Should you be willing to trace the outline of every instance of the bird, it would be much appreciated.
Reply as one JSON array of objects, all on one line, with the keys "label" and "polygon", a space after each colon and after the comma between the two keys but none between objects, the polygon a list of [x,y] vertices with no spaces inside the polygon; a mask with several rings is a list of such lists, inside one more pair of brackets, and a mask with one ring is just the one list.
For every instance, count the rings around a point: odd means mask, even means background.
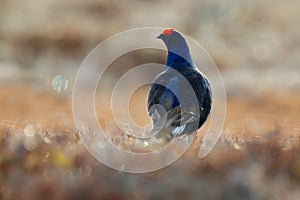
[{"label": "bird", "polygon": [[[203,125],[208,118],[212,107],[212,93],[210,84],[206,76],[198,70],[192,59],[188,45],[182,34],[174,28],[165,28],[162,33],[157,36],[158,39],[161,39],[167,48],[167,56],[165,65],[161,73],[156,76],[151,85],[148,95],[148,113],[152,120],[152,132],[156,130],[157,137],[163,137],[170,141],[173,138],[194,133]],[[193,96],[195,96],[193,101],[191,100]]]}]

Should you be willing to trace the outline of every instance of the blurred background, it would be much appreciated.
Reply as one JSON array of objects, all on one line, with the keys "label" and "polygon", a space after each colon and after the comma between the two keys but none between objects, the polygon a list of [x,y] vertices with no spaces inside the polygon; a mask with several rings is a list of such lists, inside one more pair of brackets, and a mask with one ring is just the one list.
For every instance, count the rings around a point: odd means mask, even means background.
[{"label": "blurred background", "polygon": [[[300,167],[300,112],[300,50],[299,1],[221,0],[202,1],[190,0],[183,1],[147,0],[118,1],[98,0],[70,0],[34,1],[0,0],[0,199],[167,199],[299,199]],[[133,175],[115,171],[106,167],[91,157],[81,144],[72,119],[71,97],[74,78],[81,63],[88,53],[100,42],[113,35],[126,30],[145,26],[164,27],[173,27],[197,40],[209,53],[219,68],[224,80],[228,101],[228,109],[224,131],[213,152],[202,161],[197,158],[198,149],[201,143],[205,127],[200,131],[192,148],[173,165],[162,170],[144,175]],[[125,64],[127,69],[138,63],[156,62],[164,63],[165,52],[155,53],[145,51],[124,56],[116,65]],[[116,80],[122,71],[119,66],[108,71],[108,80]],[[145,92],[137,93],[136,98],[145,98],[147,87]],[[99,109],[106,109],[106,104],[99,103]],[[145,105],[138,103],[139,109],[145,111]],[[100,122],[106,117],[99,117]]]}]

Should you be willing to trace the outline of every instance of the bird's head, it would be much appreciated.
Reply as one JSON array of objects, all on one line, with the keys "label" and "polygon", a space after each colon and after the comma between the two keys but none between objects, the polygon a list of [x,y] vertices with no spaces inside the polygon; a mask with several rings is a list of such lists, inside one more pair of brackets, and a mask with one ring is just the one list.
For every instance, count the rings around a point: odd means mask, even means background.
[{"label": "bird's head", "polygon": [[167,28],[163,30],[163,31],[159,36],[158,34],[157,38],[162,40],[165,44],[168,49],[168,51],[175,53],[188,53],[189,51],[189,49],[185,39],[180,32],[179,32],[174,28]]},{"label": "bird's head", "polygon": [[178,56],[182,57],[183,58],[189,62],[192,63],[192,60],[190,55],[189,48],[187,44],[185,39],[180,32],[179,32],[174,28],[167,28],[166,30],[165,28],[161,34],[157,36],[157,38],[162,40],[165,44],[168,50],[169,54],[167,62],[173,62],[173,60],[178,60]]},{"label": "bird's head", "polygon": [[165,28],[161,34],[157,36],[157,38],[162,40],[168,48],[170,48],[176,45],[177,46],[181,46],[182,43],[186,44],[185,40],[181,34],[174,28]]}]

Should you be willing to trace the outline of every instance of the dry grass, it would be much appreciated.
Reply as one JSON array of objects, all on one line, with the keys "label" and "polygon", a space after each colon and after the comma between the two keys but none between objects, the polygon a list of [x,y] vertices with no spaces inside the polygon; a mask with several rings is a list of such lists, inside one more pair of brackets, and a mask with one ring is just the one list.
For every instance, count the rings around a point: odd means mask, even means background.
[{"label": "dry grass", "polygon": [[[83,148],[73,126],[71,112],[71,103],[68,98],[64,99],[51,92],[42,94],[38,94],[28,87],[16,86],[4,87],[0,90],[1,113],[0,152],[0,199],[126,199],[187,199],[297,199],[300,194],[297,189],[300,183],[300,129],[295,125],[300,116],[296,110],[300,96],[288,96],[271,94],[263,98],[249,99],[228,99],[228,114],[224,132],[211,154],[203,160],[199,160],[197,156],[202,137],[205,132],[205,127],[199,133],[191,148],[176,162],[172,165],[159,171],[141,175],[135,175],[118,172],[108,168],[97,161]],[[37,130],[32,143],[28,142],[24,134],[24,128],[29,124],[33,124]]]},{"label": "dry grass", "polygon": [[[151,1],[135,1],[132,5],[125,1],[90,0],[84,1],[32,1],[2,0],[0,8],[0,169],[0,199],[168,199],[203,199],[207,200],[268,199],[274,200],[279,199],[300,200],[299,186],[300,182],[300,112],[300,94],[290,94],[299,90],[299,81],[295,75],[289,83],[289,76],[299,65],[299,30],[298,21],[300,0],[291,0],[287,3],[279,0],[269,1],[214,1],[174,0],[173,2],[161,0]],[[205,159],[199,160],[197,156],[206,127],[201,128],[192,147],[174,164],[162,170],[147,174],[135,175],[118,172],[103,165],[94,159],[83,147],[74,128],[70,98],[49,90],[50,85],[44,87],[45,80],[56,74],[64,75],[70,82],[83,59],[91,49],[101,41],[114,34],[128,29],[145,26],[175,27],[182,32],[190,35],[205,47],[224,74],[228,69],[232,76],[224,78],[226,84],[231,83],[230,91],[244,97],[230,97],[224,132],[214,149]],[[136,106],[140,107],[144,106],[143,91],[139,91],[130,109],[137,123],[143,125],[149,121],[145,117],[145,109],[136,113]],[[100,123],[112,120],[109,102],[104,102],[97,99],[96,105]],[[275,90],[289,90],[287,94],[265,92],[263,96],[249,97],[250,90],[269,88]],[[125,60],[134,66],[134,62],[147,61],[151,56],[147,55]],[[36,135],[29,139],[23,134],[26,127],[36,129]],[[124,59],[119,64],[113,74],[117,74],[124,70]],[[23,74],[27,70],[34,73],[33,78]],[[244,73],[256,71],[245,76],[238,69],[245,69]],[[155,52],[155,63],[162,61]],[[33,82],[39,78],[43,79],[43,84]],[[27,84],[14,82],[25,80]],[[290,72],[281,74],[277,72]]]}]

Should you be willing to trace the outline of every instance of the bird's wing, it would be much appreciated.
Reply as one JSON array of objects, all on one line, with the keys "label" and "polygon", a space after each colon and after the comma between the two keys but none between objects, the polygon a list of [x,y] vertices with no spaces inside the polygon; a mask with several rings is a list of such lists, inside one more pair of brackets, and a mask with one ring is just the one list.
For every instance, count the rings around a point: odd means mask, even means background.
[{"label": "bird's wing", "polygon": [[154,83],[152,83],[149,93],[148,98],[148,113],[150,117],[154,111],[153,109],[156,109],[153,106],[159,103],[161,97],[165,89],[165,87],[161,85]]},{"label": "bird's wing", "polygon": [[[148,102],[148,110],[153,122],[153,127],[163,127],[161,119],[165,119],[164,123],[165,128],[169,127],[173,128],[187,124],[195,124],[192,122],[197,122],[195,129],[191,128],[194,130],[201,127],[208,117],[211,109],[211,105],[212,101],[211,91],[209,83],[205,76],[200,73],[194,69],[185,69],[180,72],[185,78],[189,83],[193,90],[186,89],[185,83],[181,79],[177,80],[170,76],[170,74],[166,73],[159,75],[152,85],[149,93]],[[176,97],[171,91],[180,91],[177,95],[178,99]],[[183,105],[180,105],[178,100],[183,101]],[[164,108],[164,112],[162,112],[161,107]],[[192,97],[196,94],[196,99]],[[155,116],[151,114],[155,112]],[[177,130],[180,132],[181,135],[181,130]],[[163,85],[167,85],[167,88]],[[176,135],[180,135],[177,132]]]},{"label": "bird's wing", "polygon": [[195,93],[197,97],[199,108],[200,117],[199,122],[198,128],[200,128],[204,123],[207,119],[209,115],[211,110],[212,98],[211,87],[209,82],[207,78],[199,72],[196,70],[189,72],[186,76],[194,90]]},{"label": "bird's wing", "polygon": [[167,112],[172,109],[179,105],[179,102],[176,96],[178,92],[178,85],[176,77],[170,77],[170,75],[166,73],[162,73],[155,79],[151,86],[151,88],[148,97],[148,110],[150,117],[153,112],[153,106],[157,104],[161,105],[165,110]]},{"label": "bird's wing", "polygon": [[[176,77],[172,76],[168,73],[163,73],[158,75],[151,87],[148,98],[148,112],[152,119],[152,125],[153,129],[159,129],[165,127],[169,125],[176,126],[172,121],[180,121],[180,115],[179,117],[180,112],[179,101],[174,93],[178,93],[178,85]],[[175,107],[179,107],[179,109]]]}]

